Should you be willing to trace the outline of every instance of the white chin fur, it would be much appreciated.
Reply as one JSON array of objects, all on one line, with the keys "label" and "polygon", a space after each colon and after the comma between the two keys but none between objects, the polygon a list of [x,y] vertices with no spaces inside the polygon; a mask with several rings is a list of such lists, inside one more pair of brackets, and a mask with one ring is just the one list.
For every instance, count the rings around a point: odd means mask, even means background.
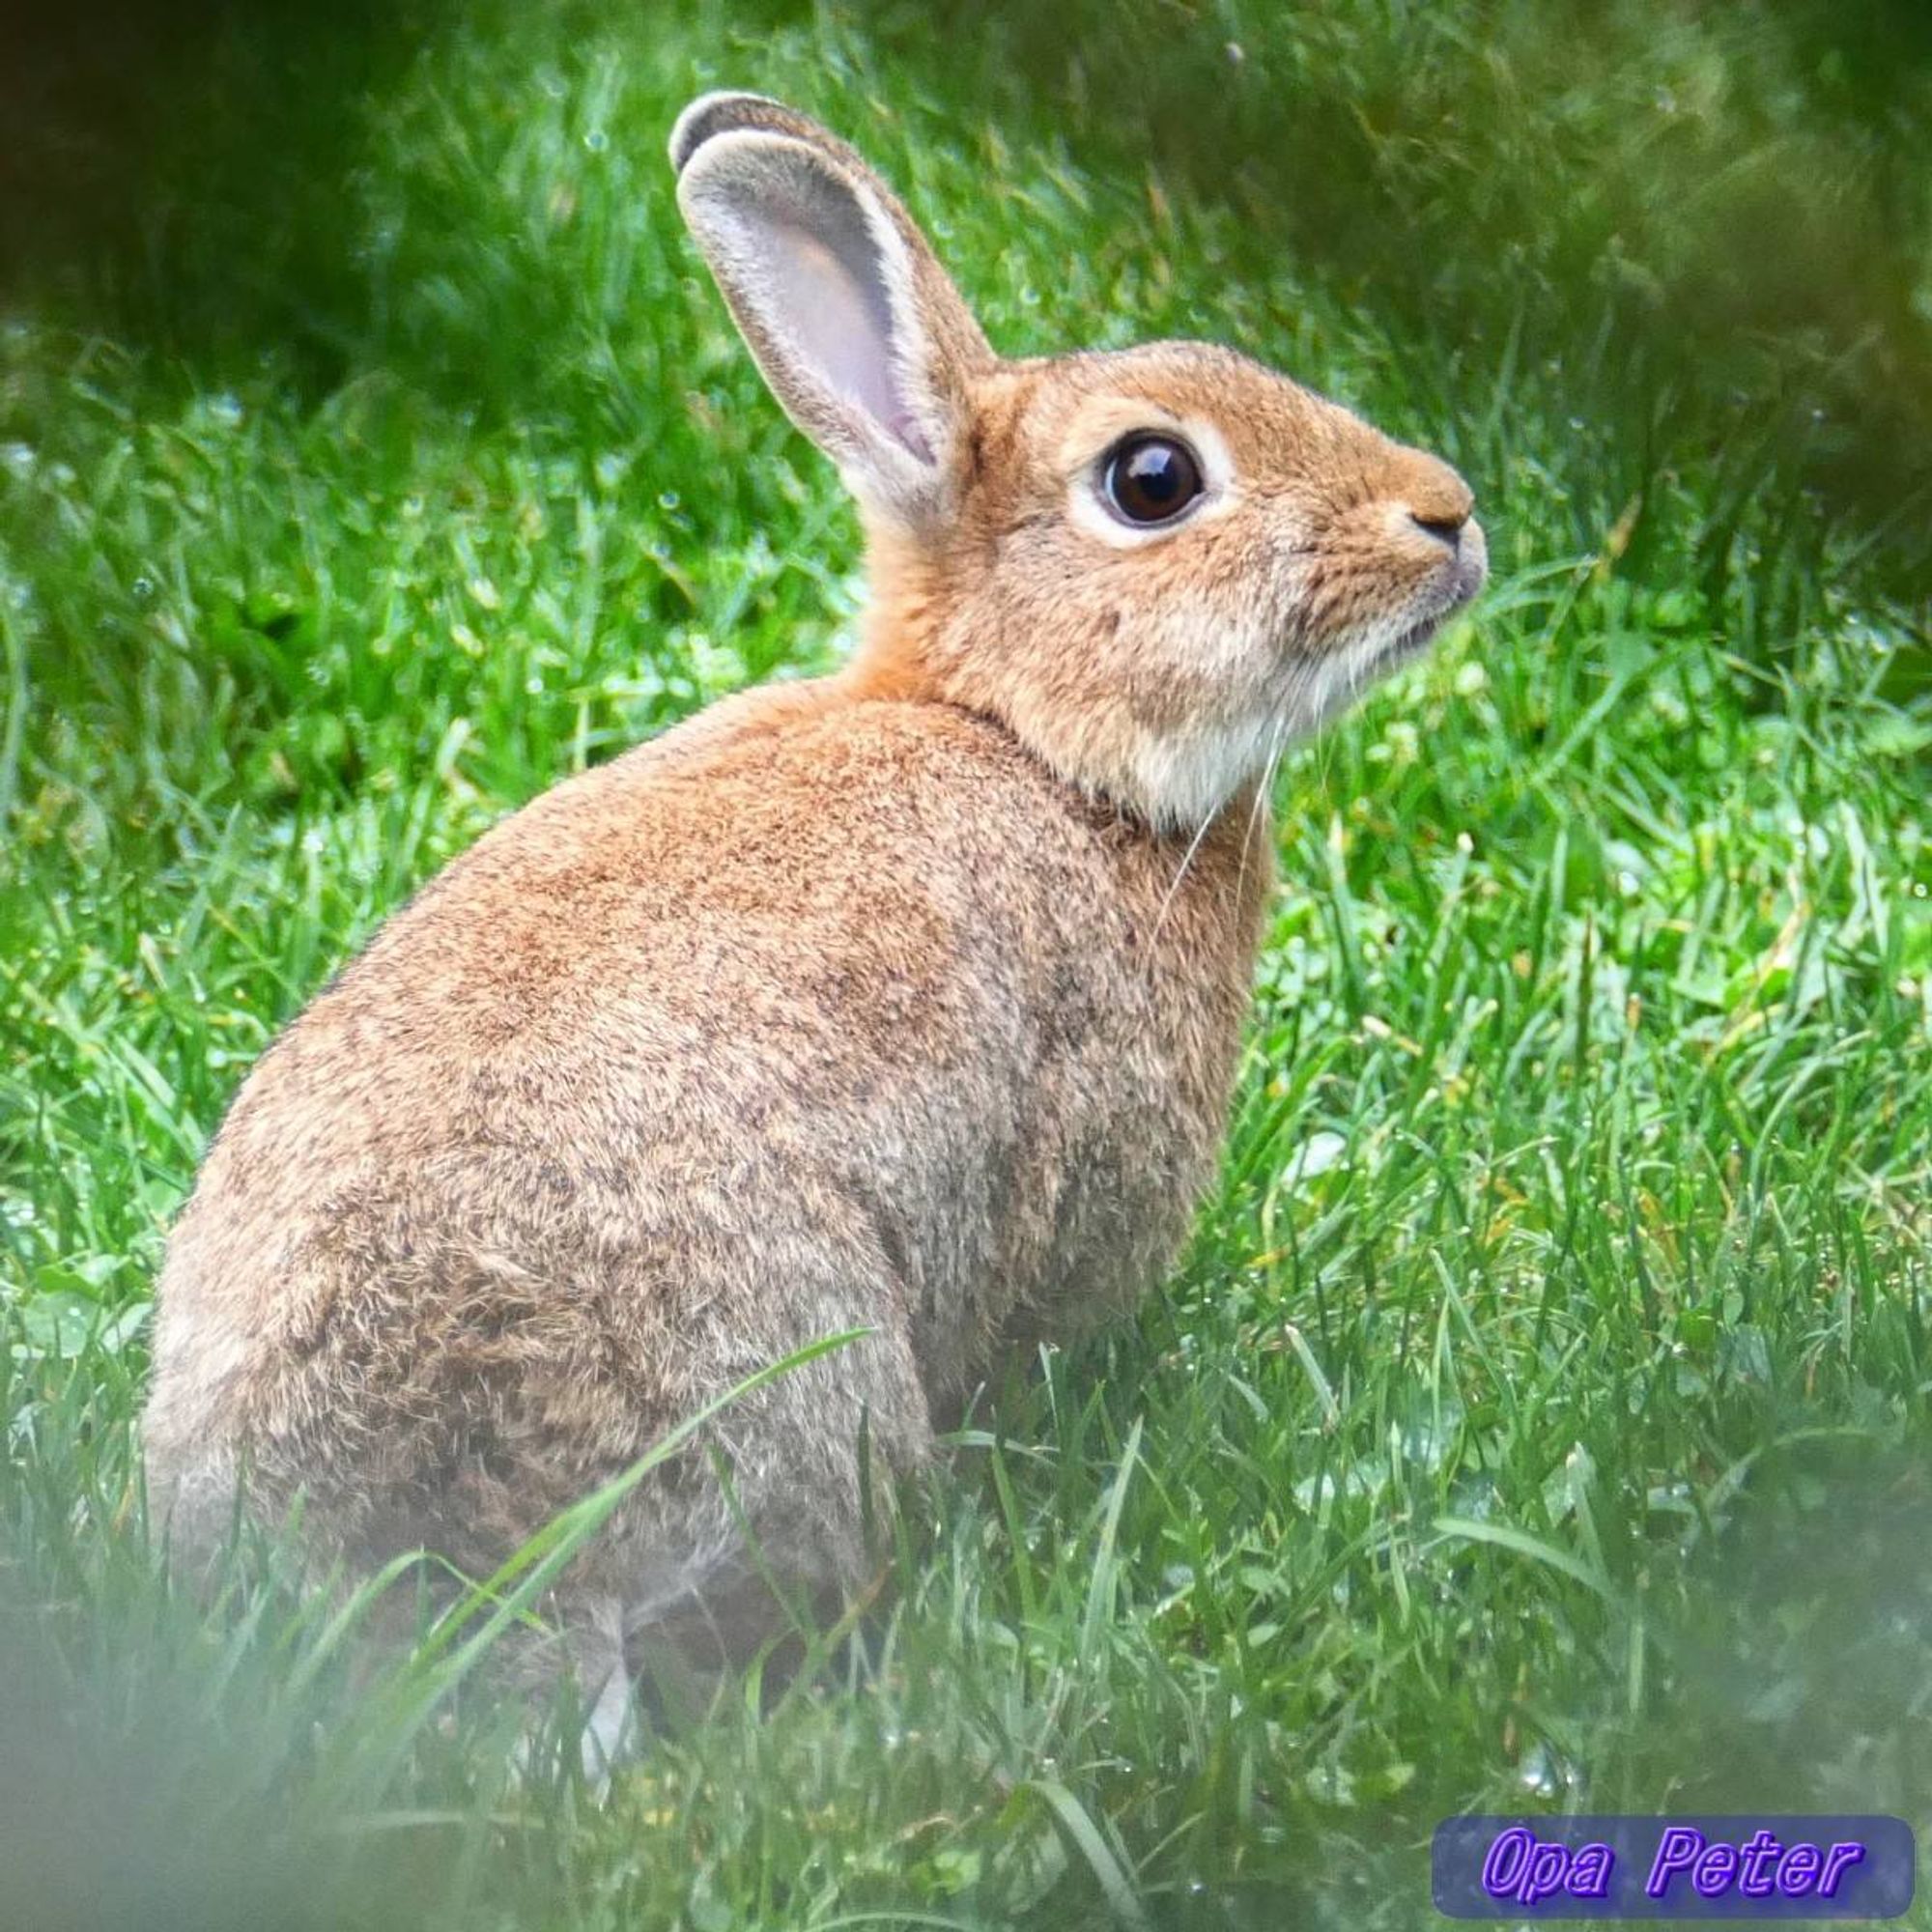
[{"label": "white chin fur", "polygon": [[1417,620],[1379,622],[1319,659],[1294,665],[1284,701],[1276,708],[1245,719],[1200,726],[1188,734],[1148,734],[1133,753],[1131,784],[1137,805],[1151,821],[1163,830],[1194,830],[1218,813],[1289,745],[1319,730],[1344,713],[1378,681],[1411,660],[1424,646],[1419,639],[1410,649],[1402,648]]},{"label": "white chin fur", "polygon": [[1294,730],[1280,717],[1263,716],[1219,726],[1204,726],[1189,735],[1162,734],[1146,737],[1133,754],[1131,783],[1138,803],[1150,821],[1162,830],[1192,830],[1219,813],[1247,781],[1258,775]]}]

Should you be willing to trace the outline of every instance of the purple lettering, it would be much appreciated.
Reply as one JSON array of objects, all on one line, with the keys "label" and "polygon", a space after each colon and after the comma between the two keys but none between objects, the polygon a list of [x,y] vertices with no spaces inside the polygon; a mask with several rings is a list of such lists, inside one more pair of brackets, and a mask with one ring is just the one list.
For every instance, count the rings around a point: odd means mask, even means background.
[{"label": "purple lettering", "polygon": [[1697,1859],[1692,1875],[1693,1888],[1702,1898],[1718,1898],[1727,1891],[1737,1873],[1740,1857],[1735,1846],[1720,1842],[1712,1845]]},{"label": "purple lettering", "polygon": [[1529,1870],[1516,1895],[1523,1905],[1532,1905],[1562,1889],[1569,1861],[1565,1848],[1559,1844],[1538,1842],[1530,1861]]},{"label": "purple lettering", "polygon": [[1601,1842],[1583,1845],[1577,1853],[1567,1888],[1575,1898],[1606,1898],[1614,1856],[1609,1846]]},{"label": "purple lettering", "polygon": [[[1586,1817],[1551,1823],[1552,1837],[1541,1836],[1537,1821],[1471,1820],[1490,1833],[1487,1844],[1454,1819],[1438,1827],[1435,1866],[1439,1897],[1451,1899],[1471,1882],[1466,1860],[1481,1847],[1480,1889],[1487,1899],[1520,1906],[1525,1917],[1565,1911],[1565,1901],[1608,1901],[1621,1892],[1626,1914],[1633,1909],[1634,1879],[1619,1888],[1615,1839],[1577,1843],[1593,1823],[1623,1831],[1648,1822],[1656,1836],[1639,1898],[1660,1902],[1667,1912],[1726,1910],[1726,1901],[1743,1899],[1748,1917],[1759,1901],[1891,1897],[1895,1875],[1889,1862],[1893,1837],[1829,1840],[1822,1830],[1833,1824],[1856,1831],[1867,1823],[1862,1818],[1810,1819],[1817,1841],[1786,1841],[1777,1831],[1749,1820],[1748,1835],[1711,1837],[1693,1822]],[[1898,1833],[1897,1824],[1874,1820],[1871,1829]],[[1871,1865],[1870,1883],[1861,1887],[1860,1867]]]},{"label": "purple lettering", "polygon": [[1739,1889],[1746,1896],[1760,1898],[1772,1895],[1775,1880],[1767,1866],[1774,1863],[1783,1849],[1781,1841],[1768,1830],[1762,1828],[1742,1847]]},{"label": "purple lettering", "polygon": [[1778,1889],[1786,1896],[1799,1897],[1809,1891],[1822,1866],[1822,1856],[1817,1845],[1802,1842],[1791,1847],[1780,1863],[1777,1879]]},{"label": "purple lettering", "polygon": [[1702,1833],[1693,1828],[1673,1826],[1665,1830],[1662,1836],[1645,1887],[1648,1896],[1659,1898],[1664,1896],[1671,1877],[1689,1869],[1696,1857],[1704,1850],[1706,1841]]},{"label": "purple lettering", "polygon": [[1823,1869],[1817,1885],[1818,1895],[1829,1898],[1834,1896],[1843,1871],[1852,1864],[1862,1861],[1866,1855],[1866,1848],[1861,1842],[1848,1841],[1833,1843],[1824,1861]]},{"label": "purple lettering", "polygon": [[1499,1899],[1514,1896],[1516,1886],[1537,1841],[1527,1828],[1517,1826],[1506,1829],[1497,1835],[1485,1859],[1481,1873],[1484,1889],[1492,1897]]}]

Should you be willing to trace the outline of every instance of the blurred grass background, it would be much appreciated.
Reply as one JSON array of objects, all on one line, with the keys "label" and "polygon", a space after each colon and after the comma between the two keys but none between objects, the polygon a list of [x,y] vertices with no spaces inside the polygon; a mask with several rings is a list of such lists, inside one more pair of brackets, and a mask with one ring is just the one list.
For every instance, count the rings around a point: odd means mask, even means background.
[{"label": "blurred grass background", "polygon": [[[1586,421],[1614,420],[1618,475],[1636,490],[1676,454],[1746,435],[1753,453],[1899,541],[1899,567],[1922,573],[1932,383],[1931,190],[1922,161],[1932,19],[1914,0],[1786,0],[1716,10],[1646,0],[1499,1],[1458,11],[1399,4],[1302,10],[1179,4],[1009,9],[943,3],[840,10],[864,44],[833,48],[820,87],[889,71],[893,91],[936,102],[969,94],[1005,141],[1059,144],[1099,185],[1234,212],[1258,249],[1312,264],[1335,290],[1491,367],[1537,369]],[[406,219],[370,151],[411,131],[367,118],[440,33],[492,28],[456,0],[278,8],[271,27],[218,0],[168,10],[110,4],[47,14],[13,68],[17,115],[1,232],[14,258],[54,268],[82,309],[161,349],[239,358],[292,355],[317,391],[375,359],[486,409],[583,401],[528,330],[495,327],[547,300],[557,323],[622,299],[623,262],[588,289],[497,284],[493,310],[458,225],[437,233],[431,182],[413,184]],[[814,17],[810,9],[747,5],[696,27],[714,54]],[[578,15],[620,58],[651,12],[619,8]],[[526,237],[499,237],[505,271],[517,263]],[[1216,299],[1210,262],[1194,299]]]},{"label": "blurred grass background", "polygon": [[[1200,5],[686,7],[343,0],[332,6],[39,9],[0,29],[0,1889],[37,1925],[1423,1924],[1429,1827],[1456,1807],[1932,1809],[1926,1748],[1927,1034],[1932,941],[1923,805],[1932,739],[1932,15],[1915,4]],[[746,681],[831,663],[859,598],[855,529],[827,471],[767,402],[675,220],[661,144],[681,102],[717,84],[760,86],[822,114],[889,171],[1009,352],[1201,333],[1267,358],[1463,468],[1492,533],[1494,587],[1435,653],[1283,775],[1280,896],[1225,1174],[1185,1271],[1137,1326],[1014,1375],[933,1490],[862,1657],[672,1727],[600,1812],[565,1775],[508,1784],[499,1714],[459,1704],[427,1728],[354,1687],[329,1626],[273,1552],[243,1553],[215,1616],[171,1596],[141,1535],[130,1441],[158,1240],[228,1094],[274,1028],[429,870],[525,797]]]}]

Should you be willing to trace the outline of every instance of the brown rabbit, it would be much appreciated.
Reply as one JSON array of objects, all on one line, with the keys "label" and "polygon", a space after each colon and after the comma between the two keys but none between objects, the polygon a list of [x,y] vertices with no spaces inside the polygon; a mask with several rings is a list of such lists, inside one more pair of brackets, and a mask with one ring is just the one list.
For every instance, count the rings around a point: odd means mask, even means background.
[{"label": "brown rabbit", "polygon": [[479,1572],[746,1375],[834,1330],[871,1331],[725,1410],[708,1435],[731,1469],[730,1495],[695,1449],[655,1471],[569,1572],[559,1605],[571,1658],[607,1731],[625,1708],[624,1640],[643,1629],[737,1652],[774,1621],[769,1573],[803,1590],[850,1588],[861,1571],[861,1432],[891,1469],[913,1467],[1005,1341],[1065,1332],[1136,1301],[1169,1266],[1217,1155],[1267,888],[1266,778],[1275,754],[1419,646],[1482,582],[1486,546],[1457,473],[1228,349],[1186,342],[1016,362],[997,356],[905,211],[851,149],[773,100],[728,93],[695,101],[671,136],[681,210],[777,399],[838,465],[863,508],[874,597],[852,663],[829,678],[753,691],[535,800],[423,890],[261,1059],[217,1135],[166,1257],[146,1439],[153,1492],[179,1547],[218,1542],[241,1482],[249,1511],[272,1520],[304,1494],[306,1528],[355,1566],[425,1545]]}]

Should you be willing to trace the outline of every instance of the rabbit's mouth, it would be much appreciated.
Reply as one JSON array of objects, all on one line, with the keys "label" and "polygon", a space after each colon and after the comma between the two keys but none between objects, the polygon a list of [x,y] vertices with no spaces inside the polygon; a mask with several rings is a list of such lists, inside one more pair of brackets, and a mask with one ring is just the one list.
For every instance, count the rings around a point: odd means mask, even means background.
[{"label": "rabbit's mouth", "polygon": [[1460,570],[1449,595],[1436,601],[1434,607],[1372,648],[1353,674],[1358,688],[1363,688],[1421,654],[1438,634],[1444,624],[1470,602],[1484,580],[1480,567],[1472,573]]},{"label": "rabbit's mouth", "polygon": [[1473,589],[1412,622],[1376,652],[1369,667],[1369,676],[1379,675],[1422,653],[1451,617],[1470,601]]},{"label": "rabbit's mouth", "polygon": [[1420,652],[1435,636],[1443,624],[1472,601],[1487,579],[1487,550],[1480,526],[1470,523],[1430,607],[1376,654],[1375,670],[1388,669]]}]

